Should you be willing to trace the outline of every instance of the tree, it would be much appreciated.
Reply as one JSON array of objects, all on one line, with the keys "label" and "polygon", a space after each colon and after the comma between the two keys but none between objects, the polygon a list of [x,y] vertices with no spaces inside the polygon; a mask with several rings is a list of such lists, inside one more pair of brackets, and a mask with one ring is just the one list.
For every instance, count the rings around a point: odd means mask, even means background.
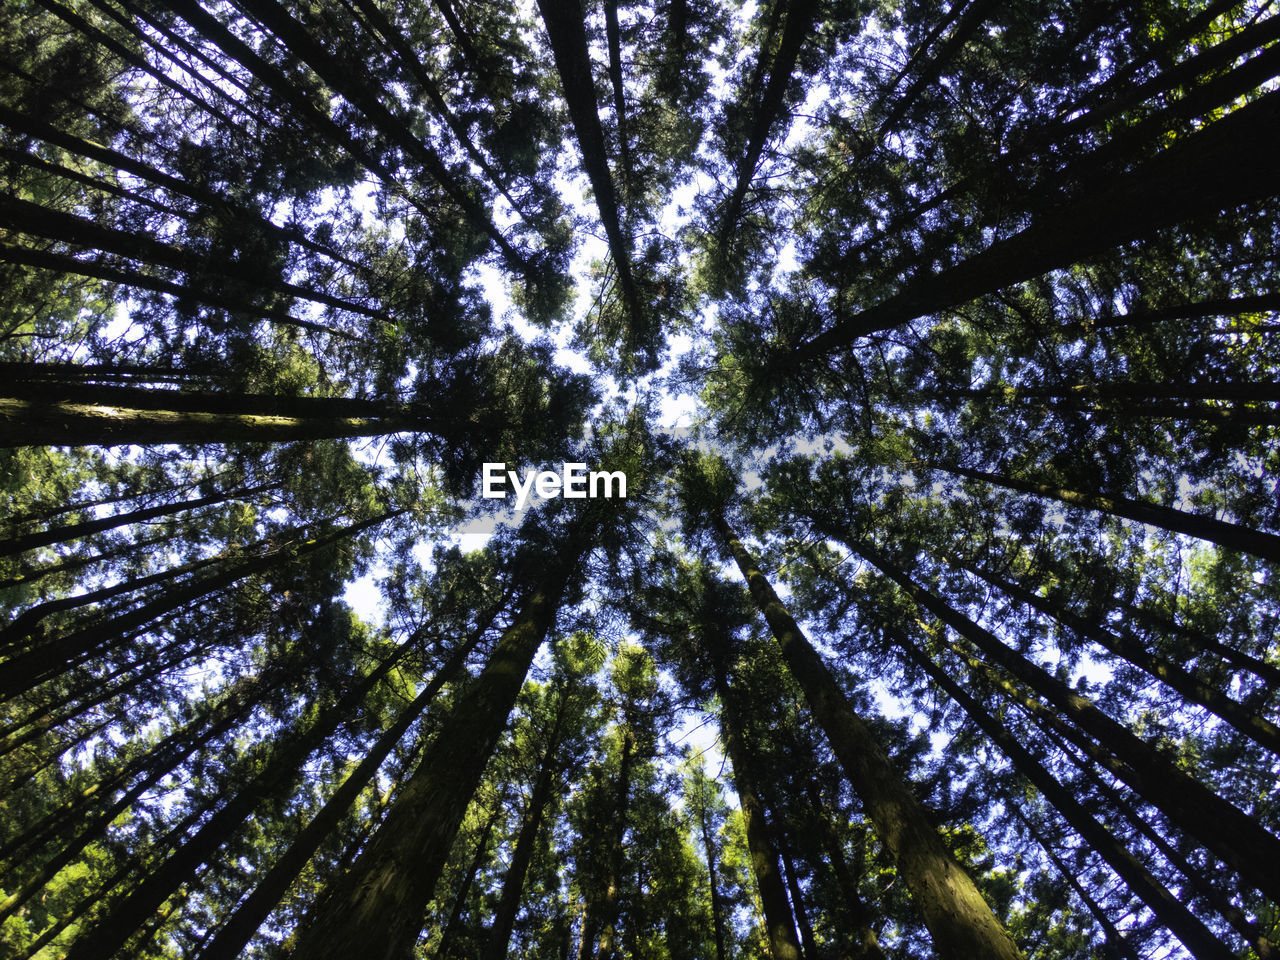
[{"label": "tree", "polygon": [[[440,0],[11,0],[0,33],[0,928],[0,952],[18,958],[414,957],[639,960],[932,957],[1273,957],[1280,934],[1280,807],[1274,787],[1280,744],[1279,180],[1280,14],[1255,0],[950,2],[643,0],[477,4]],[[626,474],[626,497],[550,495],[561,463]],[[484,463],[533,479],[520,507],[480,495]]]}]

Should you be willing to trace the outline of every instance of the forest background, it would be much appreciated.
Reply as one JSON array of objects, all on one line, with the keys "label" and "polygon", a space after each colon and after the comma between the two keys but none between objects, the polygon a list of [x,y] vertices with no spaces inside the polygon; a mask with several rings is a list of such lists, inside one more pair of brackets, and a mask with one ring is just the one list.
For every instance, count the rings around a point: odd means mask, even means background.
[{"label": "forest background", "polygon": [[[903,0],[454,3],[449,0],[6,0],[0,22],[0,665],[0,951],[13,958],[716,958],[1271,958],[1280,932],[1280,647],[1276,640],[1280,513],[1276,490],[1280,19],[1271,2]],[[523,470],[579,461],[628,474],[626,500],[546,501],[509,516],[477,497],[482,462]]]}]

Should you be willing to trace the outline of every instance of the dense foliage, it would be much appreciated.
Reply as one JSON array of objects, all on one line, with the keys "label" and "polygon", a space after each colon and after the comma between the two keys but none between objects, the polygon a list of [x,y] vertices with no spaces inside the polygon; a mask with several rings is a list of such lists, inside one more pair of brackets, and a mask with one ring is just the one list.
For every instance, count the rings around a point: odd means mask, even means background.
[{"label": "dense foliage", "polygon": [[[0,639],[0,955],[26,960],[144,958],[752,960],[1271,958],[1280,935],[1280,270],[1280,13],[1257,0],[856,0],[462,3],[445,0],[7,0],[0,22]],[[482,463],[519,471],[571,461],[627,474],[627,498],[540,499],[520,512],[479,496]]]}]

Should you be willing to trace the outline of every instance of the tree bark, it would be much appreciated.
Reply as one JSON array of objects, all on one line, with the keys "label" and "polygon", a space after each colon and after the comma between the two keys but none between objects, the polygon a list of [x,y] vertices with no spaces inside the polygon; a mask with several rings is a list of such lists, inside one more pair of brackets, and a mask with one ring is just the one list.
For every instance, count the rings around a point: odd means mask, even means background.
[{"label": "tree bark", "polygon": [[716,953],[716,960],[727,960],[725,938],[725,925],[722,898],[719,890],[714,841],[711,835],[705,804],[700,812],[699,825],[709,877],[712,920]]},{"label": "tree bark", "polygon": [[1225,209],[1274,196],[1280,188],[1269,159],[1280,149],[1280,92],[1266,94],[1198,132],[1184,138],[1132,170],[1095,189],[1067,207],[1036,215],[1028,227],[951,267],[910,280],[898,293],[838,323],[797,347],[788,361],[799,365],[826,356],[871,333],[891,329],[922,316],[957,306],[1002,288],[1078,262],[1166,227],[1217,214]]},{"label": "tree bark", "polygon": [[[102,403],[78,402],[0,396],[0,446],[96,446],[276,442],[386,435],[402,432],[430,432],[435,418],[384,405],[379,416],[376,405],[367,407],[360,401],[350,401],[354,415],[335,414],[329,398],[288,398],[287,413],[275,413],[283,399],[262,395],[185,394],[177,391],[150,391],[172,397],[120,397],[127,402],[137,398],[150,404],[170,400],[169,409],[111,405],[113,391],[141,392],[127,388],[101,389]],[[318,401],[312,409],[305,402],[312,399]],[[199,409],[201,403],[212,409]]]},{"label": "tree bark", "polygon": [[501,896],[494,912],[484,960],[505,960],[523,893],[526,875],[534,854],[536,842],[561,769],[559,754],[564,734],[564,724],[568,710],[571,680],[561,687],[554,723],[539,760],[538,773],[533,785],[509,866],[504,878]]},{"label": "tree bark", "polygon": [[158,619],[254,574],[268,570],[276,564],[326,547],[408,512],[399,510],[367,519],[297,545],[287,544],[265,555],[248,559],[230,568],[189,582],[126,613],[111,616],[45,642],[6,661],[4,674],[0,679],[0,698],[12,697],[98,653],[124,641],[136,631]]},{"label": "tree bark", "polygon": [[264,767],[210,816],[195,834],[98,921],[90,931],[71,946],[66,960],[111,960],[138,929],[231,838],[262,801],[283,791],[300,773],[307,758],[327,740],[342,723],[346,722],[374,688],[416,645],[408,641],[338,699],[321,711],[306,729],[288,731],[277,744]]},{"label": "tree bark", "polygon": [[1070,505],[1089,509],[1211,542],[1223,547],[1280,562],[1280,536],[1248,528],[1241,525],[1154,504],[1101,493],[1075,491],[1047,483],[1025,480],[945,463],[931,462],[928,466],[951,474],[1008,488],[1018,492],[1055,500]]},{"label": "tree bark", "polygon": [[0,557],[5,557],[59,543],[65,543],[118,527],[137,523],[141,523],[234,499],[241,499],[277,486],[274,482],[230,491],[214,493],[207,496],[174,503],[166,503],[125,513],[53,528],[45,531],[12,537],[0,541]]},{"label": "tree bark", "polygon": [[892,854],[932,936],[938,956],[952,960],[965,960],[977,955],[1002,960],[1017,960],[1023,955],[991,911],[973,881],[950,854],[923,807],[894,768],[865,722],[855,714],[830,672],[723,517],[718,516],[712,521],[737,563],[755,603],[767,621],[791,673],[803,691],[812,714],[827,734],[833,749],[883,843]]},{"label": "tree bark", "polygon": [[464,955],[465,946],[459,946],[463,925],[462,918],[481,869],[491,854],[489,841],[502,816],[506,801],[505,791],[494,801],[494,807],[476,844],[474,852],[459,883],[456,888],[449,916],[442,930],[436,953],[439,960],[451,960]]},{"label": "tree bark", "polygon": [[787,6],[786,17],[778,50],[771,64],[768,78],[759,104],[752,104],[752,124],[748,134],[743,154],[738,161],[734,188],[726,200],[718,231],[720,247],[726,247],[741,215],[741,210],[771,130],[777,119],[798,58],[805,41],[811,33],[818,6],[815,0],[774,0],[775,4]]},{"label": "tree bark", "polygon": [[1066,787],[1044,768],[1009,730],[999,723],[906,636],[895,630],[890,632],[894,642],[942,688],[1005,754],[1021,774],[1027,778],[1124,881],[1199,960],[1229,960],[1235,955],[1223,944],[1151,874],[1149,870],[1104,827],[1089,815]]},{"label": "tree bark", "polygon": [[481,674],[460,698],[378,829],[350,870],[335,882],[323,912],[302,932],[291,955],[302,960],[345,960],[356,955],[373,960],[399,960],[409,952],[421,929],[425,905],[431,897],[469,803],[501,735],[532,661],[553,622],[562,598],[581,560],[590,549],[594,527],[585,513],[578,517],[546,564],[545,573],[532,584],[522,610],[503,635]]},{"label": "tree bark", "polygon": [[1083,886],[1072,871],[1054,851],[1052,846],[1019,808],[1015,798],[1005,797],[1008,808],[1025,826],[1063,879],[1076,894],[1104,933],[1106,943],[1124,960],[1142,960],[1130,942],[1117,928],[1108,914]]},{"label": "tree bark", "polygon": [[773,960],[801,960],[801,951],[785,886],[778,852],[771,839],[761,792],[756,760],[745,741],[741,725],[741,710],[736,691],[731,687],[726,675],[726,666],[721,658],[715,665],[715,687],[722,704],[721,729],[726,754],[731,763],[746,834],[751,866],[760,899]]},{"label": "tree bark", "polygon": [[819,954],[812,926],[808,918],[803,892],[800,886],[793,857],[786,836],[787,825],[774,809],[774,814],[772,835],[777,838],[779,856],[791,904],[792,912],[800,937],[804,960],[817,960]]},{"label": "tree bark", "polygon": [[635,330],[642,327],[641,307],[632,271],[630,238],[623,233],[617,195],[609,169],[603,132],[600,124],[581,5],[578,1],[537,0],[550,43],[585,168],[594,193],[601,220],[618,276],[623,300]]}]

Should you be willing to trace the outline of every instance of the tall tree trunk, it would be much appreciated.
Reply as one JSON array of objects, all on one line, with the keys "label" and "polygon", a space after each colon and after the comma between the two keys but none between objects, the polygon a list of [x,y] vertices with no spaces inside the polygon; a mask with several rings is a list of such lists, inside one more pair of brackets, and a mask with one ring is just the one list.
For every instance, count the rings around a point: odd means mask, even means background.
[{"label": "tall tree trunk", "polygon": [[477,647],[499,612],[495,607],[481,618],[481,626],[456,647],[415,699],[379,737],[353,770],[271,867],[199,954],[199,960],[235,960],[258,928],[342,819],[414,722],[425,712],[445,684],[455,682],[462,674],[467,658]]},{"label": "tall tree trunk", "polygon": [[1111,718],[1086,697],[1080,695],[923,587],[869,545],[842,538],[849,548],[872,563],[905,591],[915,602],[974,645],[986,660],[967,659],[1016,701],[1038,711],[1047,712],[1045,705],[1018,690],[1010,680],[999,675],[996,665],[1050,703],[1057,719],[1069,718],[1078,729],[1082,743],[1089,743],[1097,752],[1114,758],[1110,767],[1167,814],[1171,819],[1272,899],[1280,900],[1280,877],[1273,868],[1280,859],[1280,840],[1243,812],[1170,763],[1124,725]]},{"label": "tall tree trunk", "polygon": [[1214,654],[1238,669],[1249,671],[1266,684],[1280,688],[1280,668],[1224,644],[1215,638],[1202,631],[1186,625],[1150,609],[1132,604],[1124,604],[1122,608],[1128,618],[1134,622],[1144,624],[1150,629],[1176,635],[1198,652]]},{"label": "tall tree trunk", "polygon": [[1280,536],[1251,529],[1243,526],[1158,505],[1105,494],[1072,490],[1051,484],[1025,480],[964,467],[949,463],[931,462],[928,466],[959,476],[1001,486],[1023,493],[1051,499],[1208,541],[1224,547],[1275,561],[1280,561]]},{"label": "tall tree trunk", "polygon": [[19,573],[0,580],[0,590],[16,586],[30,586],[50,576],[62,573],[68,573],[101,562],[116,559],[144,548],[170,540],[169,535],[158,535],[118,546],[98,553],[81,556],[70,557],[59,562],[38,567],[24,566]]},{"label": "tall tree trunk", "polygon": [[[21,953],[14,956],[11,960],[33,960],[48,955],[43,953],[44,949],[65,931],[109,897],[110,893],[128,884],[140,866],[132,860],[128,860],[88,895],[81,898],[70,908],[59,914],[54,922],[30,942]],[[201,804],[165,833],[155,845],[158,849],[166,849],[195,824],[209,811],[207,805]],[[155,915],[167,916],[170,911],[158,910]],[[72,956],[64,951],[59,951],[65,956]]]},{"label": "tall tree trunk", "polygon": [[356,955],[373,960],[399,960],[409,952],[422,927],[424,911],[449,854],[466,809],[481,780],[533,660],[555,618],[564,593],[590,547],[595,526],[586,512],[577,517],[547,561],[544,574],[531,584],[524,606],[501,638],[480,676],[462,694],[378,829],[348,873],[336,881],[320,915],[311,917],[291,955],[307,960],[346,959]]},{"label": "tall tree trunk", "polygon": [[97,405],[47,402],[0,397],[0,446],[96,446],[273,442],[376,436],[425,430],[425,423],[411,419],[391,420],[333,417],[299,417],[164,410],[144,410]]},{"label": "tall tree trunk", "polygon": [[[267,306],[225,290],[212,290],[205,284],[187,285],[176,283],[121,264],[97,259],[84,259],[65,254],[0,243],[0,261],[30,266],[60,274],[88,277],[169,295],[180,300],[189,300],[250,317],[258,317],[282,324],[352,342],[364,342],[366,338],[320,323],[295,317],[283,306]],[[5,425],[3,407],[0,405],[0,428]],[[23,445],[25,441],[19,440],[4,445]]]},{"label": "tall tree trunk", "polygon": [[1112,921],[1107,911],[1093,898],[1076,877],[1076,872],[1069,868],[1057,854],[1049,843],[1021,809],[1016,799],[1007,796],[1005,801],[1009,810],[1022,823],[1044,852],[1059,874],[1086,907],[1104,933],[1107,943],[1115,953],[1125,960],[1142,960],[1129,940],[1118,929]]},{"label": "tall tree trunk", "polygon": [[738,695],[729,683],[722,649],[712,654],[717,657],[714,680],[717,694],[722,701],[721,730],[726,753],[731,763],[744,823],[751,866],[760,899],[773,960],[801,960],[801,950],[788,900],[778,852],[771,839],[759,779],[758,764],[745,739],[742,727],[742,715]]},{"label": "tall tree trunk", "polygon": [[618,275],[623,301],[635,329],[642,326],[641,306],[632,271],[630,239],[623,232],[617,195],[609,169],[603,132],[600,124],[581,4],[576,0],[537,0],[548,36],[585,168],[594,193],[601,221]]},{"label": "tall tree trunk", "polygon": [[125,641],[135,632],[156,620],[256,573],[267,571],[274,565],[330,546],[406,513],[408,510],[398,510],[364,520],[297,545],[287,544],[265,555],[245,560],[228,569],[189,582],[126,613],[115,614],[43,643],[6,661],[4,674],[0,679],[0,698],[11,697],[63,672],[87,658]]},{"label": "tall tree trunk", "polygon": [[813,929],[809,919],[805,904],[803,891],[800,885],[794,861],[786,836],[787,824],[775,808],[772,834],[777,840],[780,861],[783,871],[795,921],[800,937],[804,960],[817,960],[819,954]]},{"label": "tall tree trunk", "polygon": [[132,524],[146,522],[234,499],[244,499],[252,495],[275,487],[279,484],[274,482],[209,495],[189,500],[165,503],[124,513],[62,526],[38,532],[6,538],[0,542],[0,557],[6,557],[52,545],[82,539],[101,532]]},{"label": "tall tree trunk", "polygon": [[532,859],[545,812],[551,800],[561,768],[559,754],[564,734],[564,724],[568,710],[572,680],[561,686],[555,719],[539,761],[538,770],[503,884],[501,896],[494,911],[487,948],[484,953],[484,960],[505,960],[524,889],[526,875]]},{"label": "tall tree trunk", "polygon": [[635,191],[632,169],[623,77],[620,30],[616,0],[604,0],[603,4],[609,60],[609,74],[613,96],[613,102],[618,134],[619,154],[621,169],[621,184],[622,204],[626,207]]},{"label": "tall tree trunk", "polygon": [[341,724],[349,719],[377,684],[417,645],[410,640],[330,705],[320,711],[312,723],[304,729],[286,732],[261,770],[209,817],[195,834],[99,920],[87,934],[73,943],[66,960],[110,960],[158,908],[190,879],[203,864],[208,863],[262,802],[286,789],[301,772],[307,758],[327,740]]},{"label": "tall tree trunk", "polygon": [[495,801],[493,809],[476,844],[474,852],[455,891],[449,916],[442,930],[435,954],[441,960],[450,960],[464,956],[465,946],[459,946],[463,929],[463,917],[481,869],[492,854],[489,844],[492,834],[503,815],[506,799],[505,790]]},{"label": "tall tree trunk", "polygon": [[48,445],[187,444],[301,440],[379,435],[404,431],[429,432],[448,430],[427,404],[337,397],[288,397],[266,394],[157,390],[117,385],[24,383],[7,387],[0,399],[0,446]]},{"label": "tall tree trunk", "polygon": [[[48,811],[6,842],[0,852],[0,863],[9,864],[22,859],[30,859],[33,853],[52,840],[64,838],[78,830],[91,841],[140,795],[173,770],[192,752],[209,746],[215,739],[228,731],[286,679],[284,670],[277,670],[236,682],[219,701],[204,714],[171,733],[144,754],[126,761],[115,771],[105,771],[92,790],[80,792],[61,805]],[[116,790],[125,790],[124,796],[110,804],[107,815],[100,822],[101,805],[108,802]]]},{"label": "tall tree trunk", "polygon": [[1256,295],[1203,300],[1159,307],[1139,307],[1117,316],[1093,318],[1068,326],[1078,326],[1082,333],[1096,329],[1122,327],[1142,327],[1170,320],[1199,319],[1213,317],[1234,317],[1251,313],[1272,313],[1280,310],[1280,292]]},{"label": "tall tree trunk", "polygon": [[718,883],[714,842],[710,830],[705,804],[701,810],[699,826],[709,877],[712,920],[716,953],[715,960],[728,960],[726,953],[724,909]]},{"label": "tall tree trunk", "polygon": [[824,357],[871,333],[891,329],[919,317],[957,306],[1009,285],[1028,280],[1176,224],[1214,215],[1225,209],[1274,196],[1280,187],[1269,159],[1280,149],[1280,94],[1273,91],[1169,147],[1132,170],[1087,193],[1068,208],[1036,216],[1028,227],[947,269],[909,281],[898,293],[839,322],[796,348],[788,362],[801,364]]},{"label": "tall tree trunk", "polygon": [[848,912],[849,921],[847,950],[849,960],[884,960],[884,955],[871,924],[871,912],[858,893],[858,884],[850,870],[843,846],[833,827],[830,816],[820,797],[816,783],[810,780],[806,788],[828,863],[832,871]]},{"label": "tall tree trunk", "polygon": [[598,953],[590,943],[585,960],[597,956],[602,960],[613,960],[618,946],[618,928],[621,906],[622,873],[625,855],[624,838],[629,819],[632,770],[635,760],[635,740],[629,725],[624,723],[622,734],[622,750],[617,781],[617,797],[615,805],[613,831],[610,839],[609,864],[603,899],[598,905],[597,918],[600,928]]},{"label": "tall tree trunk", "polygon": [[[21,612],[5,627],[0,630],[0,648],[17,646],[35,633],[40,626],[42,634],[46,629],[41,626],[41,621],[50,616],[93,604],[99,604],[191,574],[222,562],[226,557],[215,556],[169,568],[157,573],[126,579],[114,585],[87,592],[46,601]],[[110,616],[112,611],[108,611],[105,615]]]},{"label": "tall tree trunk", "polygon": [[411,73],[439,116],[445,121],[470,158],[508,202],[514,211],[524,219],[526,215],[517,201],[507,188],[505,180],[480,151],[470,137],[466,126],[448,106],[437,84],[423,66],[421,59],[398,28],[391,22],[373,0],[349,0],[369,22],[394,52],[407,70]]},{"label": "tall tree trunk", "polygon": [[964,960],[978,955],[1001,960],[1020,959],[1022,954],[996,918],[971,879],[950,854],[920,803],[893,767],[865,721],[856,715],[823,661],[779,599],[745,547],[721,515],[712,520],[746,581],[753,599],[769,625],[791,673],[801,687],[812,714],[826,732],[835,753],[885,847],[891,852],[931,935],[938,955],[949,960]]},{"label": "tall tree trunk", "polygon": [[[937,82],[946,68],[962,50],[970,38],[982,25],[991,9],[999,4],[994,0],[971,0],[959,7],[961,11],[956,27],[902,95],[895,101],[889,114],[880,125],[877,136],[881,141],[888,134],[897,130],[897,126],[924,90]],[[958,5],[952,6],[954,12]],[[910,70],[910,62],[906,69]]]},{"label": "tall tree trunk", "polygon": [[159,241],[144,233],[135,233],[104,226],[99,222],[59,211],[28,201],[0,196],[0,224],[25,234],[114,254],[130,260],[179,271],[187,275],[189,287],[213,277],[219,284],[226,283],[234,289],[243,286],[245,301],[252,302],[254,295],[295,297],[388,323],[391,319],[382,311],[283,280],[279,275],[258,274],[254,264],[230,263],[219,265],[200,252],[179,247]]},{"label": "tall tree trunk", "polygon": [[[24,905],[91,843],[101,840],[112,822],[132,807],[137,800],[198,749],[206,749],[213,740],[228,731],[283,679],[278,672],[271,682],[258,682],[255,678],[228,697],[208,716],[192,722],[168,737],[154,749],[136,761],[129,763],[115,776],[95,783],[92,796],[78,795],[74,804],[61,810],[52,818],[46,817],[38,831],[28,831],[18,839],[17,852],[31,847],[58,836],[63,844],[19,890],[0,902],[0,924]],[[107,800],[116,789],[123,788],[136,773],[142,775],[106,808],[94,812],[92,800]],[[15,845],[10,842],[5,849],[12,850]]]},{"label": "tall tree trunk", "polygon": [[955,564],[1001,590],[1017,601],[1050,617],[1072,630],[1082,639],[1096,643],[1104,649],[1138,667],[1175,690],[1190,702],[1205,708],[1260,745],[1276,754],[1280,754],[1280,729],[1270,721],[1254,713],[1216,688],[1205,683],[1167,659],[1151,653],[1137,640],[1125,635],[1118,635],[1091,624],[1084,618],[1072,612],[1063,605],[1022,586],[995,575],[970,562],[954,559]]},{"label": "tall tree trunk", "polygon": [[[1163,831],[1157,829],[1128,802],[1113,785],[1100,776],[1096,767],[1080,756],[1042,723],[1040,728],[1049,742],[1081,770],[1096,790],[1179,872],[1185,877],[1192,888],[1249,943],[1261,960],[1269,960],[1274,954],[1274,946],[1262,931],[1259,924],[1250,920],[1231,899],[1215,886],[1202,868],[1192,866],[1184,855],[1174,847]],[[1184,892],[1181,900],[1188,900],[1188,895]]]},{"label": "tall tree trunk", "polygon": [[901,632],[893,630],[891,635],[895,643],[928,674],[931,680],[950,696],[1011,761],[1016,769],[1059,811],[1075,831],[1090,844],[1131,889],[1187,947],[1198,960],[1230,960],[1234,955],[1168,890],[1150,872],[1136,857],[1078,803],[1072,792],[1038,762],[1013,733],[1003,726],[940,667]]},{"label": "tall tree trunk", "polygon": [[778,50],[770,66],[768,79],[759,103],[751,105],[752,124],[748,132],[742,156],[738,160],[734,187],[725,202],[717,234],[722,248],[727,246],[741,216],[741,210],[771,130],[776,122],[797,61],[805,41],[810,36],[818,7],[816,0],[774,0],[775,9],[786,6],[786,17]]},{"label": "tall tree trunk", "polygon": [[454,176],[427,140],[415,134],[404,119],[385,105],[375,92],[376,87],[364,82],[355,65],[335,55],[275,0],[239,0],[240,5],[286,43],[289,52],[307,64],[325,82],[363,112],[380,133],[397,143],[406,156],[415,159],[476,228],[491,238],[513,268],[526,269],[524,258],[515,250],[490,217],[484,205],[473,196],[467,185]]}]

